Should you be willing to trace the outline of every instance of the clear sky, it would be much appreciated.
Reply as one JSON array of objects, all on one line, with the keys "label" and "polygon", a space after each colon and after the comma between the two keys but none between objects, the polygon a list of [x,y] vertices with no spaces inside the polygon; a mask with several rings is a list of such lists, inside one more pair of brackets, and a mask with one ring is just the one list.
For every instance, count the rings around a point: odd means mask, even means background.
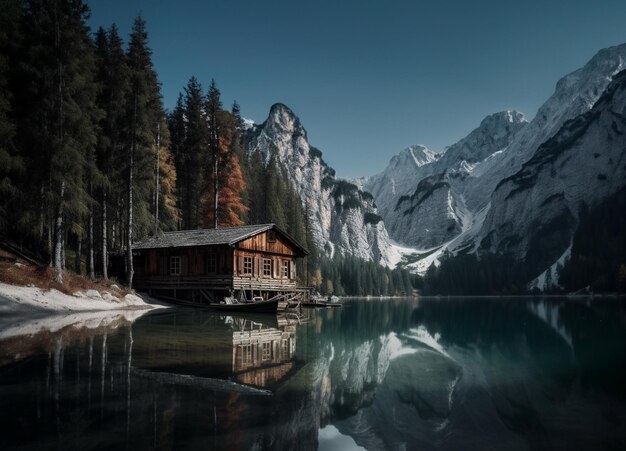
[{"label": "clear sky", "polygon": [[291,107],[307,129],[310,143],[323,151],[325,159],[337,170],[339,176],[352,177],[375,174],[385,167],[390,157],[412,144],[422,143],[437,151],[457,141],[478,125],[485,115],[506,109],[518,109],[530,119],[551,93],[558,79],[586,62],[601,48],[626,42],[626,0],[486,0],[378,1],[356,0],[176,0],[90,0],[92,29],[116,23],[124,37],[128,36],[133,19],[140,13],[147,22],[154,63],[159,75],[166,108],[172,109],[179,93],[193,74],[206,86],[214,78],[228,107],[235,98],[240,103],[243,116],[258,122],[264,121],[272,104],[280,101]]}]

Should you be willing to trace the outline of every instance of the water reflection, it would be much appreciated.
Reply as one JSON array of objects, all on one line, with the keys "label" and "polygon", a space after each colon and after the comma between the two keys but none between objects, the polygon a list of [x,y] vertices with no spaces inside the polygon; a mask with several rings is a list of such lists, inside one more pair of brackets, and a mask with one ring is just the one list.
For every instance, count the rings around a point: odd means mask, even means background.
[{"label": "water reflection", "polygon": [[172,310],[148,313],[139,318],[109,319],[88,327],[76,324],[40,329],[33,336],[30,322],[21,326],[28,334],[27,338],[0,326],[0,401],[0,449],[25,448],[101,449],[110,447],[186,449],[330,449],[341,444],[356,449],[617,449],[624,443],[626,426],[626,309],[616,301],[585,302],[554,299],[426,299],[382,301],[356,300],[342,309],[307,311],[307,317],[222,315],[194,310]]},{"label": "water reflection", "polygon": [[285,316],[252,315],[224,316],[209,312],[179,312],[151,316],[134,327],[137,338],[134,344],[136,350],[133,362],[133,371],[138,376],[155,379],[161,382],[177,383],[224,391],[233,390],[259,394],[270,393],[239,386],[241,384],[256,388],[274,389],[300,366],[295,358],[296,340],[296,326],[298,319]]}]

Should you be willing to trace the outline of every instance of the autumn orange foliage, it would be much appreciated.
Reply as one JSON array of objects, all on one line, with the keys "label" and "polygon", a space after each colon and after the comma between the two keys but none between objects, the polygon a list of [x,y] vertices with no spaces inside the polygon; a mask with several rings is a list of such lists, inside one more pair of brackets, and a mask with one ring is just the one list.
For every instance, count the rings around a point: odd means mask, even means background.
[{"label": "autumn orange foliage", "polygon": [[[248,207],[243,203],[243,192],[246,186],[238,156],[231,146],[233,138],[234,123],[230,114],[226,112],[227,116],[223,118],[223,124],[218,143],[218,227],[226,227],[239,226],[244,224],[242,217],[248,211]],[[208,178],[207,188],[202,199],[204,224],[207,227],[212,227],[214,223],[214,186],[213,167],[208,170]]]}]

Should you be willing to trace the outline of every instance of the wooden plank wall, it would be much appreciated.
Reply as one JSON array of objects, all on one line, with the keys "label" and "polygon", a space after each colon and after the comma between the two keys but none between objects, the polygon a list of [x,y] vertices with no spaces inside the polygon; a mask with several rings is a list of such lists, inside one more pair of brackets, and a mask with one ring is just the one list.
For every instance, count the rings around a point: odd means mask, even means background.
[{"label": "wooden plank wall", "polygon": [[291,256],[295,255],[295,252],[291,245],[278,233],[274,233],[275,241],[270,241],[269,239],[271,230],[265,232],[244,240],[237,244],[237,249],[242,249],[259,252]]},{"label": "wooden plank wall", "polygon": [[201,275],[205,274],[205,263],[208,253],[215,253],[217,256],[217,274],[233,274],[234,266],[233,249],[228,246],[203,246],[199,247],[192,247],[159,249],[146,251],[142,252],[142,264],[138,268],[139,275],[169,275],[170,267],[170,256],[177,256],[181,257],[181,276],[188,275]]},{"label": "wooden plank wall", "polygon": [[[181,276],[205,275],[205,262],[209,253],[215,253],[217,257],[217,275],[238,275],[246,277],[273,279],[282,279],[282,262],[286,260],[290,262],[290,276],[286,279],[295,279],[295,260],[296,252],[291,243],[278,233],[271,231],[267,231],[242,241],[237,244],[234,249],[228,245],[187,247],[144,250],[136,261],[140,263],[137,268],[138,275],[151,275],[170,276],[170,256],[181,256]],[[253,275],[243,275],[239,272],[243,256],[252,256],[254,260]],[[272,262],[272,273],[270,277],[263,276],[263,258],[270,258]]]}]

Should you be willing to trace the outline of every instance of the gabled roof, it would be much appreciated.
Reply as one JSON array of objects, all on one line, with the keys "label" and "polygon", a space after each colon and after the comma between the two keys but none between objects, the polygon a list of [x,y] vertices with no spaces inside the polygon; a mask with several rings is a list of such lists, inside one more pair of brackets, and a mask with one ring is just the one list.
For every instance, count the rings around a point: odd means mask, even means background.
[{"label": "gabled roof", "polygon": [[309,255],[308,251],[293,238],[274,224],[262,224],[260,225],[253,225],[212,229],[201,229],[165,232],[157,236],[149,237],[141,241],[134,243],[132,247],[134,250],[143,249],[171,248],[182,247],[217,245],[233,245],[248,238],[264,232],[273,229],[286,238],[296,249],[299,254],[304,255]]}]

